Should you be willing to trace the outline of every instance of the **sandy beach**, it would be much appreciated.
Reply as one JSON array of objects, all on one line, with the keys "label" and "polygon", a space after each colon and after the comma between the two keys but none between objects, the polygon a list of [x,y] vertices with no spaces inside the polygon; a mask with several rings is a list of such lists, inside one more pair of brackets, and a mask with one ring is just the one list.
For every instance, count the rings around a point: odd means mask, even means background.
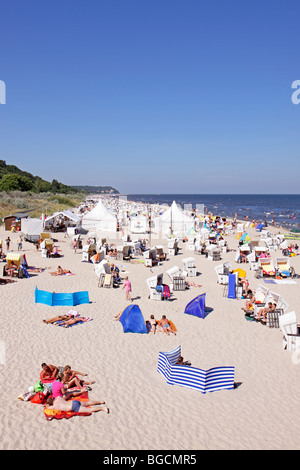
[{"label": "sandy beach", "polygon": [[[135,261],[117,261],[123,278],[126,270],[132,283],[133,302],[139,305],[146,321],[153,313],[158,320],[164,313],[177,327],[177,335],[124,333],[120,322],[114,320],[114,316],[128,305],[122,285],[118,288],[100,288],[92,264],[82,261],[81,249],[74,253],[70,239],[63,233],[52,234],[62,255],[59,259],[42,258],[41,253],[30,242],[23,242],[22,253],[26,255],[28,265],[46,269],[39,273],[31,273],[30,278],[16,279],[13,283],[1,286],[1,339],[5,348],[5,362],[0,364],[2,389],[0,408],[1,418],[0,449],[5,450],[48,450],[52,449],[117,450],[160,450],[299,449],[300,414],[298,410],[300,379],[300,360],[292,352],[283,350],[281,330],[264,326],[260,323],[246,321],[242,309],[246,301],[223,297],[224,286],[218,284],[215,268],[221,262],[211,261],[204,256],[191,254],[186,243],[179,242],[179,254],[150,269]],[[93,400],[105,400],[111,413],[98,412],[86,417],[75,416],[69,419],[46,421],[42,406],[19,400],[18,396],[38,381],[42,362],[63,366],[69,363],[73,369],[88,373],[88,379],[96,381],[88,395]],[[182,355],[196,367],[204,369],[224,365],[235,366],[236,389],[203,394],[183,387],[168,385],[156,369],[159,351],[169,351],[180,345],[182,349]],[[67,329],[43,323],[44,319],[69,312],[70,307],[53,307],[35,303],[34,293],[36,286],[40,289],[55,292],[89,291],[90,303],[72,308],[85,315],[93,320]],[[195,256],[198,276],[190,279],[203,286],[173,293],[170,301],[148,300],[149,290],[145,280],[152,275],[164,273],[164,282],[169,283],[166,272],[172,266],[182,266],[182,257]],[[299,320],[299,279],[296,284],[267,286],[281,295],[289,302],[289,311],[295,310]],[[206,305],[213,310],[203,319],[184,314],[184,308],[191,299],[206,292]],[[248,264],[239,265],[234,262],[235,250],[222,254],[222,262],[229,261],[233,267],[245,269],[252,289],[265,282],[261,279],[256,279]],[[1,227],[0,238],[4,241],[9,234],[12,240],[10,251],[17,252],[17,233],[10,234]],[[70,276],[50,276],[58,265],[73,272]],[[236,250],[238,243],[234,233],[225,237],[230,249]],[[296,273],[300,273],[300,255],[290,259]],[[253,227],[247,230],[253,240],[259,239],[259,235]],[[167,247],[167,239],[154,241]],[[272,257],[280,256],[281,251],[273,251]],[[108,234],[108,241],[114,242],[113,234]],[[279,229],[269,228],[275,233]]]}]

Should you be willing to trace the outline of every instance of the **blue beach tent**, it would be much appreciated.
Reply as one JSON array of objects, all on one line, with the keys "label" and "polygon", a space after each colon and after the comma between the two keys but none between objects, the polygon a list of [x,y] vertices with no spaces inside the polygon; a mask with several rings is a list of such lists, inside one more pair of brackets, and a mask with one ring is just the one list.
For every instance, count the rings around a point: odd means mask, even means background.
[{"label": "blue beach tent", "polygon": [[130,332],[135,333],[148,333],[146,325],[141,310],[139,306],[135,304],[131,304],[125,308],[119,320],[122,324],[124,333]]},{"label": "blue beach tent", "polygon": [[184,313],[196,316],[203,318],[205,318],[205,301],[206,293],[199,295],[191,301],[186,305]]}]

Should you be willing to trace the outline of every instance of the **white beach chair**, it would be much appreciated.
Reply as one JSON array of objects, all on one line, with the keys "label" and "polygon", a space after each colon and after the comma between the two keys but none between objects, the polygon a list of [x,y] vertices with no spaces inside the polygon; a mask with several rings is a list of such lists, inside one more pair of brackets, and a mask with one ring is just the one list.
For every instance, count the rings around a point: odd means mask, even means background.
[{"label": "white beach chair", "polygon": [[196,276],[196,269],[195,262],[195,258],[191,257],[186,258],[182,259],[183,267],[184,272],[186,272],[188,277],[189,276],[192,277]]},{"label": "white beach chair", "polygon": [[130,259],[131,255],[131,249],[130,245],[125,245],[121,246],[117,246],[117,254],[116,259],[119,260],[126,260]]},{"label": "white beach chair", "polygon": [[283,258],[277,258],[276,257],[274,267],[275,265],[276,276],[287,277],[294,275],[294,270],[290,265],[290,259],[285,257]]},{"label": "white beach chair", "polygon": [[163,299],[163,296],[162,291],[156,290],[157,285],[162,285],[163,281],[163,275],[162,273],[151,277],[147,279],[146,280],[150,292],[149,296],[151,300],[159,300],[159,301]]},{"label": "white beach chair", "polygon": [[292,351],[300,349],[300,339],[299,328],[297,324],[296,315],[295,311],[292,311],[283,315],[279,317],[279,325],[282,331],[283,335],[283,349]]},{"label": "white beach chair", "polygon": [[275,272],[275,268],[273,263],[272,258],[268,257],[270,258],[259,258],[259,266],[262,270],[263,276],[270,276],[274,277],[276,273]]}]

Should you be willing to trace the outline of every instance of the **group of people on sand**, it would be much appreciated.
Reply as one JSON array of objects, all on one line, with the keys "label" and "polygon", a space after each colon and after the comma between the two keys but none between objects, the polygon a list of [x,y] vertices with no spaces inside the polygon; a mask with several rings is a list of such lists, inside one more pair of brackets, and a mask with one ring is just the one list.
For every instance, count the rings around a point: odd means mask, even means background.
[{"label": "group of people on sand", "polygon": [[171,321],[167,319],[166,315],[162,315],[162,316],[161,320],[156,320],[153,314],[151,314],[149,322],[147,319],[146,324],[146,325],[151,333],[155,334],[157,332],[163,332],[167,334],[168,335],[172,334],[176,335],[176,332],[173,327]]},{"label": "group of people on sand", "polygon": [[[54,409],[60,411],[70,411],[84,414],[88,414],[92,412],[103,411],[110,413],[104,401],[81,401],[79,397],[83,394],[91,390],[90,386],[96,382],[94,381],[87,382],[84,380],[79,378],[78,376],[87,376],[87,373],[83,373],[72,369],[70,365],[66,365],[65,367],[57,367],[51,364],[41,363],[42,370],[40,374],[40,382],[46,390],[48,394],[47,400],[44,406],[47,408]],[[79,398],[78,400],[73,397]]]},{"label": "group of people on sand", "polygon": [[276,310],[277,306],[278,305],[274,302],[269,301],[267,305],[263,307],[263,305],[258,311],[256,315],[254,312],[254,306],[256,303],[255,292],[251,290],[251,293],[249,297],[246,301],[245,305],[246,306],[241,309],[245,312],[245,314],[253,318],[255,321],[260,322],[263,324],[267,324],[267,317],[268,313],[274,312]]},{"label": "group of people on sand", "polygon": [[61,326],[65,328],[67,328],[77,323],[82,322],[86,322],[90,320],[90,318],[83,317],[78,314],[79,313],[69,314],[70,313],[63,315],[58,315],[49,319],[44,319],[43,322],[47,324],[59,324],[59,326]]}]

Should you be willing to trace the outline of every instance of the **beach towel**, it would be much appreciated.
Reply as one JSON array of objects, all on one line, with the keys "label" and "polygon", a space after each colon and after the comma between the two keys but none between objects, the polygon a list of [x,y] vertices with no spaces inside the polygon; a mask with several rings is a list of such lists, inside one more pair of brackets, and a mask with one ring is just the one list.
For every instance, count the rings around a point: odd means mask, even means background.
[{"label": "beach towel", "polygon": [[[51,420],[55,419],[59,420],[64,418],[68,419],[74,416],[89,416],[93,413],[91,412],[87,413],[83,413],[70,411],[67,411],[69,412],[52,409],[50,409],[44,408],[44,415],[47,421],[51,421]],[[85,393],[79,396],[70,398],[68,401],[78,400],[83,402],[85,401],[89,401],[88,392],[85,392]]]},{"label": "beach towel", "polygon": [[163,285],[162,288],[162,296],[165,298],[170,298],[170,287],[167,285]]}]

